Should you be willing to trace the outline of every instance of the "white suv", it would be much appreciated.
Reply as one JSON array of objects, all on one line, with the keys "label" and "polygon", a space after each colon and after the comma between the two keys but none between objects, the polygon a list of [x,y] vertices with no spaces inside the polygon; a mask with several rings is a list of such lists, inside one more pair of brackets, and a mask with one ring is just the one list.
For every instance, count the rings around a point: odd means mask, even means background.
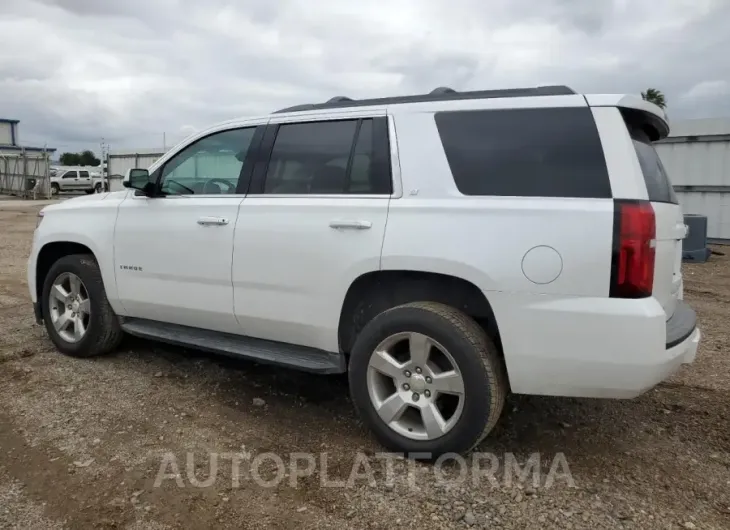
[{"label": "white suv", "polygon": [[85,357],[109,352],[126,333],[318,373],[348,373],[353,404],[380,441],[390,449],[410,453],[464,452],[475,446],[497,423],[507,393],[631,399],[655,385],[695,357],[700,335],[694,311],[682,300],[681,239],[687,234],[679,204],[651,142],[667,135],[669,126],[661,109],[635,96],[577,94],[565,86],[494,91],[460,92],[442,88],[425,95],[366,100],[338,97],[322,104],[302,105],[258,118],[227,121],[181,142],[148,169],[130,170],[123,191],[73,199],[42,210],[28,265],[28,281],[36,315],[61,353]]}]

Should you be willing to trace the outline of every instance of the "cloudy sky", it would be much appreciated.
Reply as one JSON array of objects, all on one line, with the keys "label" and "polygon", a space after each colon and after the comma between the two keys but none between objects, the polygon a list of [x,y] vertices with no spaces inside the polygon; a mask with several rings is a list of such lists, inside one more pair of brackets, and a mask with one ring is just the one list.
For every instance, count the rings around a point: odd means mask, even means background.
[{"label": "cloudy sky", "polygon": [[198,128],[232,117],[265,113],[290,104],[321,101],[338,94],[357,98],[425,92],[440,85],[466,90],[564,83],[581,92],[638,92],[650,86],[666,93],[671,119],[730,115],[730,0],[197,0],[0,0],[0,117],[20,119],[20,140],[27,145],[50,145],[60,150],[98,149],[102,137],[114,148],[152,148],[162,146],[164,132],[168,147]]}]

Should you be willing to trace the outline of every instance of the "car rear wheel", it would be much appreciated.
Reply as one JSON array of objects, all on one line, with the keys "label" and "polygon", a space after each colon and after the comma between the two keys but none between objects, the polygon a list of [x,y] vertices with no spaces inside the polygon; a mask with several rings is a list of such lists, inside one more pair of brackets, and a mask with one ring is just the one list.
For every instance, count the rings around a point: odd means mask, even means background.
[{"label": "car rear wheel", "polygon": [[92,255],[77,254],[63,257],[53,264],[45,279],[41,303],[44,322],[50,338],[59,351],[67,355],[78,357],[90,357],[105,353],[115,348],[121,340],[123,332],[106,296],[98,264]]},{"label": "car rear wheel", "polygon": [[357,338],[350,359],[349,376],[352,399],[361,416],[381,443],[390,450],[425,458],[434,458],[449,452],[463,453],[473,448],[491,431],[501,414],[507,389],[506,377],[495,346],[484,331],[473,319],[452,307],[431,302],[421,302],[403,305],[383,312],[366,325]]}]

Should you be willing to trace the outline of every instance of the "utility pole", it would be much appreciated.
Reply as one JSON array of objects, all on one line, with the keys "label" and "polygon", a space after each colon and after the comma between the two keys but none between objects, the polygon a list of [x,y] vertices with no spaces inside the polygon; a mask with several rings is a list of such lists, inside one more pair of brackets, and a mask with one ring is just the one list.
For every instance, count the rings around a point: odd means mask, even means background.
[{"label": "utility pole", "polygon": [[102,184],[104,191],[108,190],[109,182],[108,184],[107,165],[107,153],[108,147],[106,143],[104,138],[102,136],[100,144],[100,160]]}]

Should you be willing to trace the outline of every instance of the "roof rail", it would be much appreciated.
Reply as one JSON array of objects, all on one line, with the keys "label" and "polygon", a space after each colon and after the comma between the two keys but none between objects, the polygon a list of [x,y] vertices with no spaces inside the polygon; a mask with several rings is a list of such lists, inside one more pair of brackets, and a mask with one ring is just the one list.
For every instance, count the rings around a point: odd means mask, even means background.
[{"label": "roof rail", "polygon": [[273,113],[281,113],[292,112],[312,110],[316,109],[317,105],[313,104],[300,104],[278,110]]},{"label": "roof rail", "polygon": [[551,96],[572,95],[577,93],[566,85],[550,85],[527,88],[518,88],[491,90],[459,92],[447,87],[439,87],[427,94],[411,95],[358,100],[354,100],[344,96],[336,96],[324,103],[312,104],[302,104],[278,110],[273,113],[296,112],[339,108],[388,105],[423,102],[456,100],[519,97]]},{"label": "roof rail", "polygon": [[441,86],[436,88],[429,93],[431,95],[438,95],[453,94],[457,93],[454,89],[445,86]]}]

